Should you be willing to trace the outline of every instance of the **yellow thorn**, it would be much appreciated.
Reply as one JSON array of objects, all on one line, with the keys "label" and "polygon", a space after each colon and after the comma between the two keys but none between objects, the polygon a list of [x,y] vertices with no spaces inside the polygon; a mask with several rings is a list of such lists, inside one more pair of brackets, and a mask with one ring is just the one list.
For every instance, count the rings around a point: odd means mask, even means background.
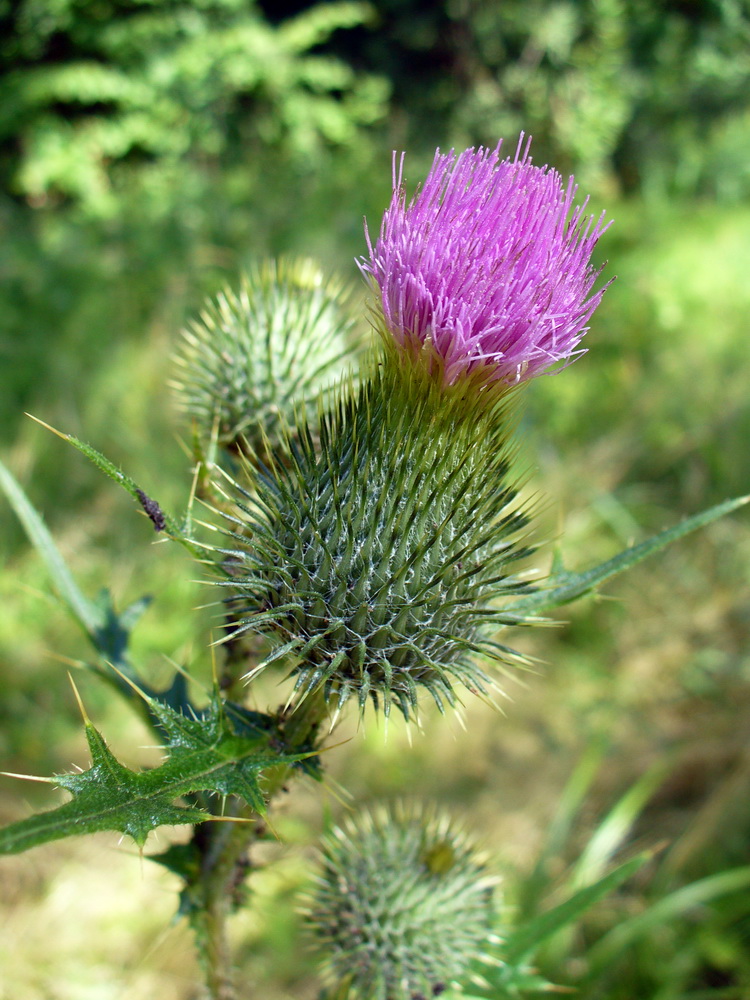
[{"label": "yellow thorn", "polygon": [[254,818],[235,816],[220,816],[207,814],[205,818],[199,822],[217,822],[240,823],[251,823],[256,822]]},{"label": "yellow thorn", "polygon": [[342,807],[351,810],[354,802],[354,795],[339,782],[328,774],[324,774],[322,778],[322,783],[327,792],[333,796]]},{"label": "yellow thorn", "polygon": [[147,702],[150,700],[143,690],[141,690],[136,683],[129,678],[111,662],[105,661],[110,668],[135,691],[143,700]]},{"label": "yellow thorn", "polygon": [[306,754],[305,755],[305,759],[312,757],[319,756],[325,753],[344,745],[352,740],[352,736],[345,739],[325,747],[320,747]]},{"label": "yellow thorn", "polygon": [[248,684],[259,674],[265,669],[265,665],[266,664],[262,663],[252,668],[246,673],[242,675],[240,679],[244,681]]},{"label": "yellow thorn", "polygon": [[208,694],[209,690],[207,686],[191,675],[187,668],[180,664],[171,657],[165,654],[164,657],[167,661],[175,670],[178,673],[190,682],[196,684],[204,693]]},{"label": "yellow thorn", "polygon": [[77,669],[81,669],[88,668],[88,665],[85,661],[77,660],[52,650],[43,650],[44,654],[52,659]]},{"label": "yellow thorn", "polygon": [[40,598],[52,604],[57,605],[59,599],[49,592],[39,589],[19,581],[15,585],[25,593],[30,595],[36,598]]},{"label": "yellow thorn", "polygon": [[192,512],[192,507],[196,497],[200,473],[202,465],[202,462],[198,462],[195,466],[188,503],[188,511]]},{"label": "yellow thorn", "polygon": [[[195,457],[180,434],[175,433],[173,436],[179,448],[191,462]],[[181,388],[175,383],[169,383],[170,387]]]},{"label": "yellow thorn", "polygon": [[[212,425],[209,441],[209,447],[208,451],[211,456],[215,456],[218,449],[218,442],[220,423],[220,412],[217,404]],[[213,460],[210,465],[214,465]]]},{"label": "yellow thorn", "polygon": [[211,656],[212,677],[214,689],[218,688],[218,671],[216,657],[216,644],[213,640],[210,644]]},{"label": "yellow thorn", "polygon": [[341,706],[342,705],[338,704],[331,717],[329,729],[329,735],[331,734],[335,726],[339,719],[341,711]]},{"label": "yellow thorn", "polygon": [[278,833],[274,827],[271,823],[267,815],[261,817],[261,821],[265,823],[265,824],[271,832],[275,839],[281,844],[281,839]]},{"label": "yellow thorn", "polygon": [[80,695],[75,683],[73,680],[72,676],[68,671],[68,677],[70,682],[84,722],[86,725],[90,724],[90,720],[87,715]]},{"label": "yellow thorn", "polygon": [[70,441],[70,435],[64,433],[56,429],[44,421],[25,411],[25,415],[57,436],[66,441]]},{"label": "yellow thorn", "polygon": [[[223,645],[230,641],[234,637],[235,633],[230,633],[225,636],[219,639],[213,641],[209,644],[211,648]],[[216,606],[212,604],[210,605],[205,605],[200,608],[195,610],[200,610],[204,608]]]},{"label": "yellow thorn", "polygon": [[0,775],[15,778],[22,780],[42,782],[55,784],[56,783],[54,778],[48,777],[29,775],[25,775],[17,773],[4,771],[0,771]]}]

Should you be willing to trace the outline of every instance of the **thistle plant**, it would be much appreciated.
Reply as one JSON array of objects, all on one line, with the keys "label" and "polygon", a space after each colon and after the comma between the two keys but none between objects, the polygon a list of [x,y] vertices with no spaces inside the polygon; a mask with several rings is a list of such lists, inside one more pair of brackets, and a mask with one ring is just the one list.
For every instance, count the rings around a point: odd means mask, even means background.
[{"label": "thistle plant", "polygon": [[245,494],[234,538],[250,538],[248,547],[220,550],[231,562],[230,594],[240,620],[237,631],[254,630],[270,637],[274,650],[256,670],[279,659],[294,659],[295,692],[302,697],[323,685],[325,700],[340,709],[354,694],[362,711],[368,698],[388,714],[393,701],[407,719],[417,714],[419,689],[425,688],[440,707],[456,704],[455,683],[484,693],[492,682],[476,655],[502,662],[513,654],[494,639],[501,627],[525,620],[508,608],[507,597],[523,593],[529,586],[513,574],[514,562],[530,552],[521,535],[530,515],[517,501],[519,474],[512,469],[512,386],[571,357],[603,292],[591,293],[596,273],[588,261],[602,228],[571,207],[575,188],[571,180],[566,190],[556,172],[534,167],[521,143],[514,159],[499,161],[499,148],[436,156],[425,186],[407,207],[399,170],[379,238],[361,268],[381,295],[372,312],[383,345],[361,372],[361,389],[343,383],[330,409],[318,416],[319,445],[308,424],[294,428],[299,439],[290,470],[278,465],[262,473]]},{"label": "thistle plant", "polygon": [[[366,230],[367,255],[358,262],[371,291],[372,345],[360,352],[343,286],[309,261],[267,263],[210,302],[177,346],[177,392],[194,430],[195,477],[214,516],[204,532],[191,505],[177,518],[99,452],[70,435],[61,435],[128,491],[159,531],[208,568],[221,626],[215,684],[205,704],[194,704],[180,674],[165,690],[155,690],[131,660],[127,645],[144,600],[119,613],[106,595],[92,602],[78,589],[38,514],[2,465],[0,484],[49,567],[59,592],[95,650],[93,671],[139,708],[162,747],[164,762],[141,774],[122,765],[84,714],[92,766],[81,774],[45,779],[71,792],[71,802],[0,829],[0,852],[9,854],[77,833],[108,829],[130,835],[140,847],[158,826],[187,824],[192,836],[153,858],[181,879],[180,913],[190,920],[211,1000],[240,998],[225,928],[233,910],[253,902],[243,890],[252,867],[250,851],[267,833],[266,812],[296,775],[325,780],[323,749],[342,711],[380,712],[426,723],[428,704],[443,712],[460,708],[468,693],[491,699],[503,673],[521,659],[505,639],[507,628],[539,622],[547,610],[574,599],[678,537],[738,507],[745,499],[728,501],[580,573],[557,571],[533,585],[523,562],[535,549],[534,508],[521,494],[526,467],[514,435],[518,405],[532,377],[558,372],[582,353],[581,342],[604,291],[590,258],[607,225],[587,214],[573,181],[534,164],[523,136],[513,157],[502,158],[501,147],[437,154],[423,186],[407,199],[403,159],[394,158],[394,193],[374,243]],[[494,962],[508,984],[537,983],[527,966],[533,943],[591,905],[596,893],[576,897],[529,927],[506,927],[498,944],[490,869],[451,820],[404,809],[377,811],[339,827],[324,843],[322,873],[308,897],[310,935],[326,948],[326,995],[334,1000],[414,1000],[465,990],[478,962]],[[287,679],[285,706],[260,710],[255,699],[257,677],[271,669]]]}]

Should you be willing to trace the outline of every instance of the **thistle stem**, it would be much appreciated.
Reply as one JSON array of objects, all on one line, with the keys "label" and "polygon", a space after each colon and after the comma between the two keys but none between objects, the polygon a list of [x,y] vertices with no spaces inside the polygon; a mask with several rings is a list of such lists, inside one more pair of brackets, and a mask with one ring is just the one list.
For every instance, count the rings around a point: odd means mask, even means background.
[{"label": "thistle stem", "polygon": [[[207,823],[196,829],[196,841],[205,826],[205,834],[201,837],[205,849],[200,882],[201,897],[198,910],[193,919],[199,953],[210,1000],[236,1000],[237,994],[232,972],[231,954],[227,937],[227,920],[233,908],[235,894],[239,888],[244,874],[246,852],[258,835],[257,824]],[[251,818],[241,816],[242,810],[237,810],[238,818]]]},{"label": "thistle stem", "polygon": [[[207,822],[196,827],[193,840],[201,858],[201,871],[191,901],[195,907],[191,917],[209,1000],[238,1000],[227,933],[227,921],[238,902],[244,881],[250,869],[247,854],[251,844],[265,834],[263,819],[249,807],[235,800],[231,815],[250,822]],[[310,696],[288,716],[279,715],[279,726],[284,735],[285,753],[313,742],[318,727],[327,713],[327,707],[320,691]],[[267,771],[264,792],[268,802],[285,787],[294,769],[286,762]]]}]

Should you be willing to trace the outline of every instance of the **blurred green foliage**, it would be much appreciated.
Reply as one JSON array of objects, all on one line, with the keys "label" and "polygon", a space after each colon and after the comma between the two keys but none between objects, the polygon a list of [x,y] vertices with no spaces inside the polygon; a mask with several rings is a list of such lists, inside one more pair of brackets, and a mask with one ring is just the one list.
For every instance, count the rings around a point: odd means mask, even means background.
[{"label": "blurred green foliage", "polygon": [[[379,0],[371,4],[279,0],[0,0],[0,432],[10,465],[42,511],[87,596],[110,584],[120,608],[150,590],[157,598],[134,639],[133,656],[158,685],[166,681],[166,656],[206,673],[211,612],[185,613],[203,600],[190,560],[176,549],[147,547],[153,534],[128,501],[72,450],[20,417],[25,408],[102,449],[173,509],[182,509],[189,486],[188,463],[174,441],[176,421],[164,389],[176,331],[205,298],[259,254],[310,253],[354,276],[364,213],[374,228],[390,191],[390,150],[408,148],[407,181],[412,184],[435,149],[504,139],[511,150],[521,129],[534,134],[534,159],[570,172],[617,221],[601,245],[617,278],[594,319],[586,356],[559,377],[537,380],[525,420],[526,439],[540,466],[536,485],[555,502],[546,517],[547,537],[561,536],[566,563],[576,569],[714,502],[748,490],[750,475],[747,325],[750,168],[750,4],[745,0]],[[501,718],[476,708],[467,735],[453,739],[438,725],[408,749],[401,736],[357,735],[334,770],[359,798],[407,791],[436,796],[472,816],[512,876],[518,906],[541,840],[563,781],[586,745],[605,731],[614,748],[557,857],[547,859],[540,908],[555,902],[571,877],[567,867],[642,771],[671,754],[671,775],[632,824],[622,850],[673,844],[665,859],[543,956],[543,975],[592,999],[745,1000],[749,993],[747,892],[694,903],[639,937],[597,979],[585,956],[622,921],[632,920],[689,883],[749,864],[750,610],[747,590],[750,538],[746,517],[725,520],[610,590],[620,601],[573,609],[568,626],[526,639],[526,648],[549,663]],[[75,705],[52,653],[84,659],[87,650],[49,594],[44,570],[3,505],[0,534],[0,747],[4,768],[41,774],[85,760]],[[315,988],[294,941],[288,897],[303,877],[304,861],[287,862],[258,881],[262,923],[249,915],[243,965],[268,982],[268,997],[314,996]],[[21,941],[8,968],[18,996],[66,998],[95,972],[67,964],[68,992],[24,954]],[[101,688],[87,682],[83,696],[121,750],[132,743],[132,717],[114,714]],[[132,972],[133,996],[181,997],[179,947],[171,970],[147,982]],[[319,824],[318,803],[303,805],[299,828],[281,827],[291,841],[306,844]],[[17,890],[43,886],[22,867]],[[72,862],[69,892],[78,894],[81,874]],[[98,965],[118,964],[109,944]],[[98,877],[108,877],[113,858],[106,854]],[[2,896],[15,901],[11,875]]]},{"label": "blurred green foliage", "polygon": [[[128,197],[145,199],[156,216],[170,211],[182,197],[194,202],[210,196],[219,171],[223,187],[242,187],[247,198],[254,151],[272,149],[291,159],[313,161],[325,143],[351,147],[361,127],[383,118],[388,89],[380,77],[355,72],[344,60],[315,52],[335,31],[368,22],[373,12],[366,3],[348,2],[317,4],[274,29],[248,0],[154,3],[144,0],[86,2],[22,0],[9,15],[0,60],[5,75],[0,90],[0,139],[5,141],[4,174],[9,187],[37,207],[71,198],[93,214],[107,217],[127,209]],[[136,179],[135,192],[127,185]]]},{"label": "blurred green foliage", "polygon": [[[386,74],[392,85],[392,103],[401,144],[434,146],[437,137],[459,146],[479,142],[493,146],[500,135],[510,140],[522,130],[534,135],[537,163],[546,160],[565,172],[573,169],[584,186],[615,184],[624,192],[641,192],[651,196],[707,194],[736,201],[750,190],[750,8],[745,0],[486,0],[381,0],[375,5],[380,16],[376,31],[355,30],[352,38],[334,37],[330,48],[367,70]],[[277,20],[308,6],[303,0],[266,0],[267,15]]]},{"label": "blurred green foliage", "polygon": [[[331,231],[330,211],[339,197],[362,181],[366,128],[385,117],[389,85],[380,75],[357,72],[342,59],[319,50],[326,38],[372,19],[372,8],[362,3],[319,4],[278,26],[269,25],[252,1],[234,0],[199,2],[23,2],[4,5],[0,27],[0,176],[6,193],[0,201],[0,221],[13,240],[4,242],[0,257],[4,281],[0,344],[14,371],[0,400],[0,432],[6,437],[41,386],[60,394],[90,392],[87,376],[102,363],[112,344],[143,330],[167,300],[176,306],[167,321],[176,326],[227,273],[234,276],[238,256],[294,250],[300,243],[309,254],[310,216],[317,210],[317,225]],[[342,223],[354,232],[362,211]],[[45,346],[55,340],[54,360]]]}]

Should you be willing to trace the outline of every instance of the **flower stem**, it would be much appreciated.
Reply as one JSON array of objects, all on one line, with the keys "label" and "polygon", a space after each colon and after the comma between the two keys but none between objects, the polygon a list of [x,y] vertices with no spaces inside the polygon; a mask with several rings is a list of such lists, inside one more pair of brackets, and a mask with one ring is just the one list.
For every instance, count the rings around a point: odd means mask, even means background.
[{"label": "flower stem", "polygon": [[[253,842],[265,835],[264,819],[248,806],[234,799],[231,814],[238,822],[208,822],[200,824],[194,829],[193,844],[200,859],[200,872],[195,882],[186,889],[191,910],[190,917],[204,974],[209,1000],[238,1000],[227,934],[227,919],[242,901],[244,882],[251,868],[247,853]],[[279,713],[278,720],[287,753],[314,742],[318,728],[328,710],[320,691],[310,696],[290,714]],[[283,763],[266,771],[264,793],[268,802],[285,787],[294,771],[291,765]]]},{"label": "flower stem", "polygon": [[[237,996],[233,975],[230,950],[227,938],[227,919],[236,905],[247,865],[245,860],[249,846],[258,836],[257,823],[205,823],[196,828],[195,841],[203,844],[202,867],[199,886],[200,897],[192,921],[210,1000],[236,1000]],[[243,809],[237,809],[238,819],[251,817],[241,815]]]}]

